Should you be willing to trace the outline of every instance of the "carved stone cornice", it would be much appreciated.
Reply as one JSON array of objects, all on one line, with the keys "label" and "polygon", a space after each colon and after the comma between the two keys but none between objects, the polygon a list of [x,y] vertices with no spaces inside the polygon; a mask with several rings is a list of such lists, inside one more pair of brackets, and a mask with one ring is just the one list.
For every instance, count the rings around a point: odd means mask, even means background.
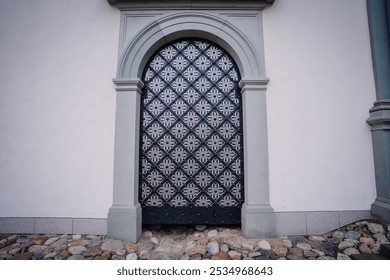
[{"label": "carved stone cornice", "polygon": [[261,10],[273,4],[275,0],[212,0],[214,1],[206,0],[145,0],[141,1],[133,0],[106,0],[110,5],[114,5],[121,9],[134,9],[138,10],[157,9],[237,9],[244,9],[248,10],[253,9]]},{"label": "carved stone cornice", "polygon": [[390,100],[386,99],[382,99],[374,103],[374,107],[370,109],[370,117],[367,121],[367,123],[371,126],[371,130],[373,131],[380,130],[390,130]]}]

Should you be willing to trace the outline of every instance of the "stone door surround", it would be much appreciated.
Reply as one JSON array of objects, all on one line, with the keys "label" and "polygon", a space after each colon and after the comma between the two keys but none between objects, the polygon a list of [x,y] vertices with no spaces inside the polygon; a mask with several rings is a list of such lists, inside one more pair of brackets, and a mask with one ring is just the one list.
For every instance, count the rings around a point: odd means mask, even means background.
[{"label": "stone door surround", "polygon": [[242,229],[248,238],[256,237],[273,236],[275,232],[273,217],[273,210],[269,202],[267,126],[266,99],[265,93],[268,80],[265,76],[261,10],[238,11],[234,10],[163,10],[137,11],[121,10],[120,47],[117,76],[113,81],[116,85],[117,97],[114,164],[114,183],[113,204],[108,213],[108,236],[135,242],[141,234],[141,225],[142,211],[138,201],[139,177],[139,151],[140,96],[143,86],[141,78],[147,62],[155,51],[168,42],[187,37],[196,37],[210,41],[224,48],[235,61],[241,74],[240,86],[243,100],[244,175],[245,197],[242,209]]}]

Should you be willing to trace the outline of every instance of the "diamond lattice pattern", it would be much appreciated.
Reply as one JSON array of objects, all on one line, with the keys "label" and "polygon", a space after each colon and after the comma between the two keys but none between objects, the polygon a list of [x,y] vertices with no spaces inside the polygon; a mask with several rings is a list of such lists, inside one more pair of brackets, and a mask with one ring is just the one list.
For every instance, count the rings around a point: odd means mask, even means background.
[{"label": "diamond lattice pattern", "polygon": [[238,85],[239,73],[231,58],[220,48],[208,42],[197,40],[183,40],[164,47],[152,57],[144,73],[144,92],[142,98],[141,149],[141,188],[140,201],[143,206],[153,206],[157,207],[165,205],[176,207],[192,206],[197,207],[208,207],[214,205],[225,207],[240,206],[243,200],[242,193],[242,165],[241,101]]}]

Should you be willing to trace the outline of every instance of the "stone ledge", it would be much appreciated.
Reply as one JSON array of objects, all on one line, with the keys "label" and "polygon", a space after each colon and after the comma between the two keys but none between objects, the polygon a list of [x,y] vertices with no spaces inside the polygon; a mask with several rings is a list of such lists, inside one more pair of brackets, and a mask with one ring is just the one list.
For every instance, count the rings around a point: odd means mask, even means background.
[{"label": "stone ledge", "polygon": [[216,0],[212,1],[206,0],[167,0],[163,1],[149,0],[140,1],[124,0],[106,0],[110,5],[114,5],[121,9],[137,9],[141,10],[156,9],[219,9],[259,9],[261,10],[273,4],[275,0],[245,0],[241,1],[237,0]]}]

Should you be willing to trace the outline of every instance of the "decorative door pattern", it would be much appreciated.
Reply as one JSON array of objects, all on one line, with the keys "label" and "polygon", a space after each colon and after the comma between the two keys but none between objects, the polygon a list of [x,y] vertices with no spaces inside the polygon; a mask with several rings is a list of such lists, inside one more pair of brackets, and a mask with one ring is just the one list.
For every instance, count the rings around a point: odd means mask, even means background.
[{"label": "decorative door pattern", "polygon": [[140,202],[143,209],[143,223],[152,224],[240,224],[241,206],[243,202],[243,165],[241,97],[238,83],[240,79],[238,69],[233,61],[225,51],[212,43],[196,39],[187,39],[168,44],[153,55],[146,67],[143,78],[144,88],[141,101]]}]

